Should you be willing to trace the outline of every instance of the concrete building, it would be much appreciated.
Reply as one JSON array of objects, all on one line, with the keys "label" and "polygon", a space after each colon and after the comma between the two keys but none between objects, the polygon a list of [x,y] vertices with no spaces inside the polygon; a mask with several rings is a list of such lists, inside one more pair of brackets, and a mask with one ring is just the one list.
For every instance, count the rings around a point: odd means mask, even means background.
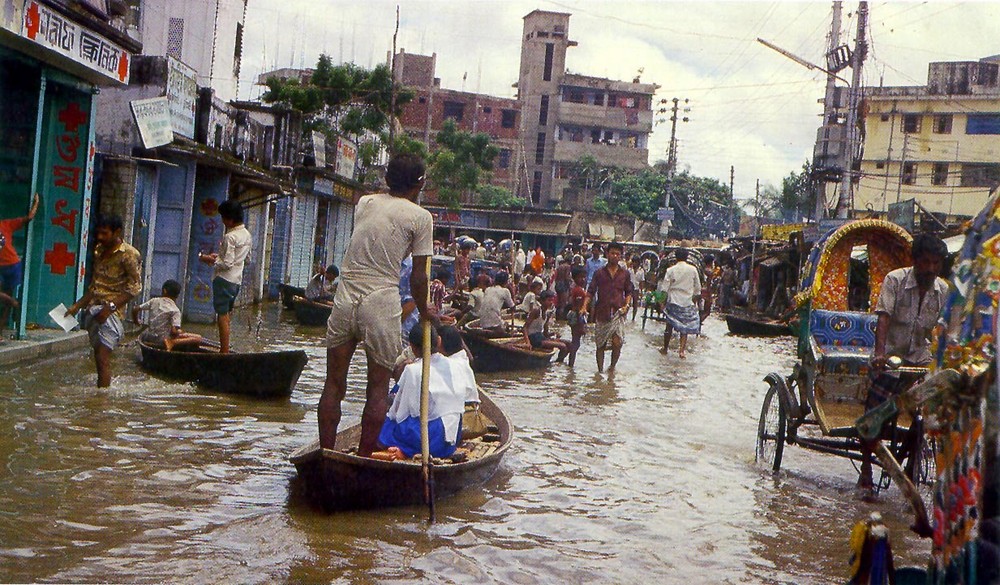
[{"label": "concrete building", "polygon": [[15,295],[20,301],[20,311],[14,311],[17,337],[24,337],[27,326],[53,327],[48,312],[60,302],[68,306],[83,295],[91,255],[88,249],[93,208],[94,144],[95,119],[104,113],[94,94],[124,85],[129,79],[134,54],[142,49],[140,43],[119,26],[125,7],[92,0],[11,0],[0,4],[0,219],[27,215],[34,193],[39,193],[41,202],[35,220],[13,233],[13,245],[20,257],[25,276]]},{"label": "concrete building", "polygon": [[990,190],[1000,184],[1000,86],[999,80],[1000,55],[978,61],[930,63],[926,86],[867,88],[863,110],[864,114],[865,143],[854,200],[855,211],[873,210],[885,214],[890,204],[914,199],[928,211],[955,219],[975,215],[986,203]]},{"label": "concrete building", "polygon": [[600,165],[639,170],[648,167],[648,141],[653,125],[653,95],[659,86],[651,83],[620,81],[569,73],[566,68],[567,49],[578,44],[569,39],[569,14],[536,10],[524,17],[518,92],[518,99],[521,104],[521,137],[525,154],[525,167],[532,204],[546,208],[589,209],[593,204],[593,194],[573,190],[570,180],[574,166],[585,154],[594,157]]},{"label": "concrete building", "polygon": [[143,44],[145,55],[170,56],[196,70],[198,86],[212,88],[219,99],[228,101],[236,99],[241,60],[244,22],[248,0],[126,0],[130,10],[127,20],[128,31]]},{"label": "concrete building", "polygon": [[[441,88],[440,79],[435,77],[436,54],[428,56],[407,53],[401,50],[393,60],[395,78],[416,94],[413,100],[404,106],[400,119],[403,130],[411,137],[424,143],[433,151],[435,137],[447,120],[453,120],[460,131],[489,134],[492,144],[499,149],[492,172],[491,183],[509,189],[512,193],[522,195],[526,193],[527,183],[523,165],[523,151],[520,138],[520,103],[515,99]],[[476,203],[473,196],[463,203]]]}]

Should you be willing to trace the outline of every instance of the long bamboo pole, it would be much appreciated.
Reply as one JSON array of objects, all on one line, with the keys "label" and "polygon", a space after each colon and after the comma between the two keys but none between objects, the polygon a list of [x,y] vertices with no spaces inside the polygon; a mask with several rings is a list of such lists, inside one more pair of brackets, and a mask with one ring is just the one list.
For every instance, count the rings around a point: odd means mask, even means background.
[{"label": "long bamboo pole", "polygon": [[[424,496],[429,508],[429,522],[434,524],[435,518],[433,480],[433,471],[429,448],[429,436],[428,432],[429,416],[429,393],[431,349],[431,321],[424,319],[422,323],[423,330],[420,416],[421,438],[422,470],[424,485]],[[425,268],[428,286],[427,291],[427,302],[426,306],[430,306],[430,295],[431,259],[427,258]]]}]

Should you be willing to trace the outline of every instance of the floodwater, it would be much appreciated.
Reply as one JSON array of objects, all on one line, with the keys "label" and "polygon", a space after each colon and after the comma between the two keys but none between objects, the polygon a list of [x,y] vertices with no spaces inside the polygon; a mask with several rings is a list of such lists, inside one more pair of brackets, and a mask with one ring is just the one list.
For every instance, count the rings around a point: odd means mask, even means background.
[{"label": "floodwater", "polygon": [[[136,367],[138,348],[133,344],[115,352],[113,387],[99,391],[89,353],[81,352],[3,373],[0,382],[0,582],[348,583],[401,582],[478,583],[845,583],[850,526],[873,510],[881,512],[891,531],[897,565],[924,565],[930,545],[906,531],[911,520],[904,500],[894,487],[872,505],[852,499],[856,472],[848,460],[786,447],[782,472],[776,477],[754,463],[754,443],[766,372],[788,372],[795,361],[793,341],[728,336],[724,322],[712,316],[685,360],[658,354],[659,325],[632,323],[617,374],[597,374],[591,341],[585,341],[575,371],[558,364],[538,372],[480,376],[480,381],[516,426],[515,443],[493,480],[437,504],[437,523],[428,526],[423,506],[325,515],[289,496],[295,470],[286,456],[316,436],[316,408],[325,371],[322,329],[297,327],[291,314],[269,304],[235,313],[235,347],[302,347],[311,358],[290,400],[266,401],[216,394],[151,378]],[[363,404],[363,369],[352,368],[344,425],[357,421]]]}]

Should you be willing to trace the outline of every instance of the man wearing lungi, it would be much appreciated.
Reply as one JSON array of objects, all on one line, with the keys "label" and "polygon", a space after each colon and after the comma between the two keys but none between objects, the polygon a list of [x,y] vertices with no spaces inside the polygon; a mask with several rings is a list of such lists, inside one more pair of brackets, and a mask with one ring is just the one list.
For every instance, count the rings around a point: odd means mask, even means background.
[{"label": "man wearing lungi", "polygon": [[588,292],[594,300],[592,313],[595,324],[595,342],[597,347],[596,358],[599,371],[603,371],[605,352],[610,344],[612,354],[609,372],[614,370],[619,359],[624,340],[625,319],[635,293],[629,270],[622,267],[620,262],[623,252],[622,243],[613,242],[607,246],[607,264],[596,270],[588,287]]},{"label": "man wearing lungi", "polygon": [[680,247],[674,252],[677,262],[667,270],[657,289],[666,293],[663,311],[666,321],[661,352],[666,355],[674,328],[680,335],[679,358],[686,358],[687,335],[700,333],[701,321],[697,302],[701,295],[701,280],[698,269],[687,262],[689,251]]}]

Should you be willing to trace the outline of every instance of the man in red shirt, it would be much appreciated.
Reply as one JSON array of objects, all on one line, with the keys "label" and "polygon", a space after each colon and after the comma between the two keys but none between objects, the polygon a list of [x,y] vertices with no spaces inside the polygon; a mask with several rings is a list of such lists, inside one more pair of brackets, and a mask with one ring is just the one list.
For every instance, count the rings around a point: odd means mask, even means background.
[{"label": "man in red shirt", "polygon": [[597,346],[596,358],[599,371],[603,371],[605,352],[610,344],[612,355],[609,372],[614,370],[620,356],[625,334],[625,316],[632,303],[632,298],[635,293],[629,270],[621,266],[620,262],[623,252],[622,243],[612,242],[607,248],[607,264],[596,271],[588,288],[589,295],[595,299],[591,313],[595,327],[595,342]]},{"label": "man in red shirt", "polygon": [[4,330],[8,322],[11,309],[19,306],[17,298],[23,275],[23,270],[21,259],[14,246],[13,234],[25,226],[33,219],[36,214],[39,202],[39,195],[35,194],[29,213],[23,217],[0,220],[0,344],[5,340]]}]

